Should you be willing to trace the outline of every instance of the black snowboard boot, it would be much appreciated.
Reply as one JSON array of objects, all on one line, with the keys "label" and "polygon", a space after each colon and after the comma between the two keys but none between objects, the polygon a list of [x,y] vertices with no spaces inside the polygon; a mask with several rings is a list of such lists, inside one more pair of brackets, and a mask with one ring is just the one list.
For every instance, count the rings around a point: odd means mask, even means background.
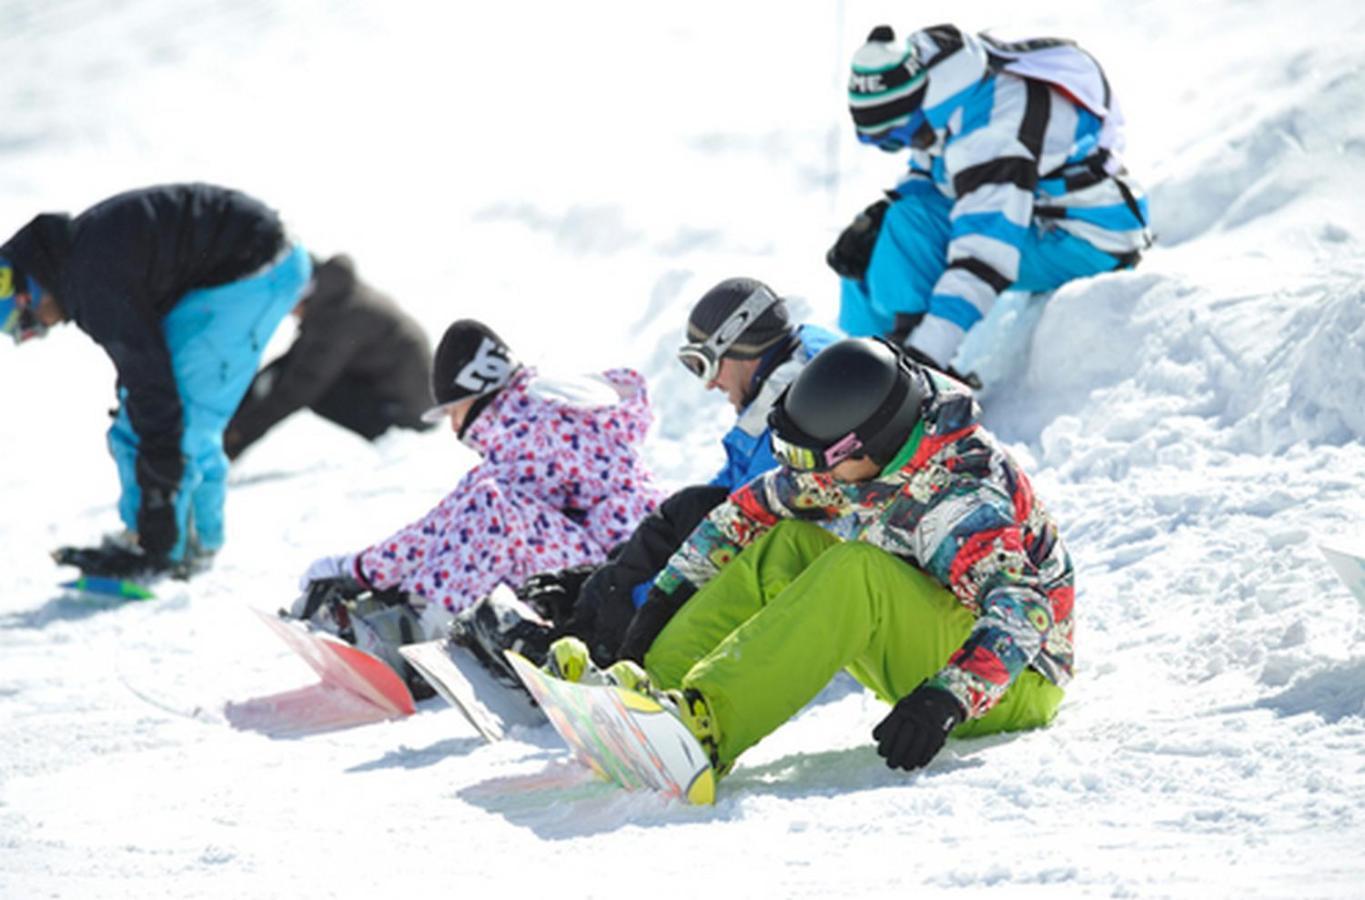
[{"label": "black snowboard boot", "polygon": [[467,648],[503,683],[520,688],[520,680],[503,656],[502,650],[511,650],[525,657],[537,666],[543,665],[554,634],[552,626],[509,590],[500,587],[456,615],[448,630],[448,640]]}]

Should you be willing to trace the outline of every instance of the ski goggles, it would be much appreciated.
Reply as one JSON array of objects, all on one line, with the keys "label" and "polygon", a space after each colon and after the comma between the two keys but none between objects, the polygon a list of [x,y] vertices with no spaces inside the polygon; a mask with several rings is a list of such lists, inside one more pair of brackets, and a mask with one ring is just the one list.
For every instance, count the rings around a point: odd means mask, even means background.
[{"label": "ski goggles", "polygon": [[922,150],[932,146],[936,139],[936,134],[922,111],[917,110],[909,116],[907,121],[894,127],[882,131],[874,132],[859,131],[857,138],[862,143],[872,145],[885,152],[892,153],[911,147]]},{"label": "ski goggles", "polygon": [[863,444],[856,434],[850,433],[833,444],[822,449],[805,446],[785,440],[774,432],[771,437],[773,454],[780,464],[792,470],[803,472],[822,472],[831,469],[846,459],[856,454],[863,448]]},{"label": "ski goggles", "polygon": [[37,316],[35,299],[40,296],[40,291],[32,278],[26,276],[8,262],[0,261],[0,331],[11,336],[17,344],[29,339],[43,336],[48,329]]},{"label": "ski goggles", "polygon": [[779,302],[779,298],[764,286],[760,285],[728,316],[714,332],[702,341],[691,341],[679,348],[677,352],[678,359],[690,371],[705,383],[713,382],[718,374],[723,356],[736,342],[750,325],[768,310]]},{"label": "ski goggles", "polygon": [[785,410],[786,394],[785,389],[772,408],[768,420],[773,454],[779,463],[792,470],[803,472],[821,472],[830,469],[861,451],[864,446],[862,439],[854,431],[823,447],[820,440],[804,433],[788,416]]}]

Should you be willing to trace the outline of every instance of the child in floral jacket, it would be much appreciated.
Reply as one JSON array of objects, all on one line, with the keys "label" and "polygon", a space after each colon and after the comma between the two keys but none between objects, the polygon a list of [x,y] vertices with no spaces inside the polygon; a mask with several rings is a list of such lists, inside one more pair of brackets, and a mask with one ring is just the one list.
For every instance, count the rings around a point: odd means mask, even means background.
[{"label": "child in floral jacket", "polygon": [[444,632],[452,615],[491,591],[500,582],[516,587],[535,572],[603,561],[610,549],[628,537],[640,520],[654,509],[662,496],[638,452],[652,419],[644,378],[632,369],[617,369],[569,379],[545,377],[516,361],[503,341],[487,326],[472,320],[459,320],[448,328],[435,357],[432,388],[438,404],[423,417],[434,423],[447,418],[460,440],[483,458],[436,507],[420,519],[359,552],[315,560],[300,582],[306,597],[315,582],[340,577],[354,579],[361,588],[402,591],[413,606],[422,609],[423,630],[432,638]]}]

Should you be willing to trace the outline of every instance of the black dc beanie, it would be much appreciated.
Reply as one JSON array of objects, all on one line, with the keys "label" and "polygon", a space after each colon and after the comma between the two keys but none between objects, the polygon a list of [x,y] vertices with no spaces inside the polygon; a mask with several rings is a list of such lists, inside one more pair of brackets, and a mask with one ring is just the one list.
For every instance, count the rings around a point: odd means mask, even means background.
[{"label": "black dc beanie", "polygon": [[460,319],[448,327],[436,351],[432,376],[432,392],[437,405],[422,415],[425,421],[438,421],[446,407],[469,397],[480,397],[494,393],[505,385],[520,366],[503,340],[489,327],[473,319]]}]

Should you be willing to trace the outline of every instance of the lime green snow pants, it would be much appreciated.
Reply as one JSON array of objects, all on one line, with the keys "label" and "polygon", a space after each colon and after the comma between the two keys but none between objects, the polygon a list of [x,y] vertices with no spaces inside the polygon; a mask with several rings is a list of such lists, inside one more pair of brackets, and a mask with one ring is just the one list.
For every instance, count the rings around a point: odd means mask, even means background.
[{"label": "lime green snow pants", "polygon": [[[682,606],[645,655],[646,668],[658,688],[692,687],[706,697],[720,734],[720,762],[727,765],[801,709],[843,668],[885,702],[894,703],[942,668],[971,632],[975,617],[937,582],[885,551],[864,542],[844,541],[809,523],[786,521],[777,525],[723,568],[720,574]],[[962,737],[1033,728],[1049,723],[1062,700],[1063,690],[1028,668],[984,718],[964,722],[952,734]]]}]

